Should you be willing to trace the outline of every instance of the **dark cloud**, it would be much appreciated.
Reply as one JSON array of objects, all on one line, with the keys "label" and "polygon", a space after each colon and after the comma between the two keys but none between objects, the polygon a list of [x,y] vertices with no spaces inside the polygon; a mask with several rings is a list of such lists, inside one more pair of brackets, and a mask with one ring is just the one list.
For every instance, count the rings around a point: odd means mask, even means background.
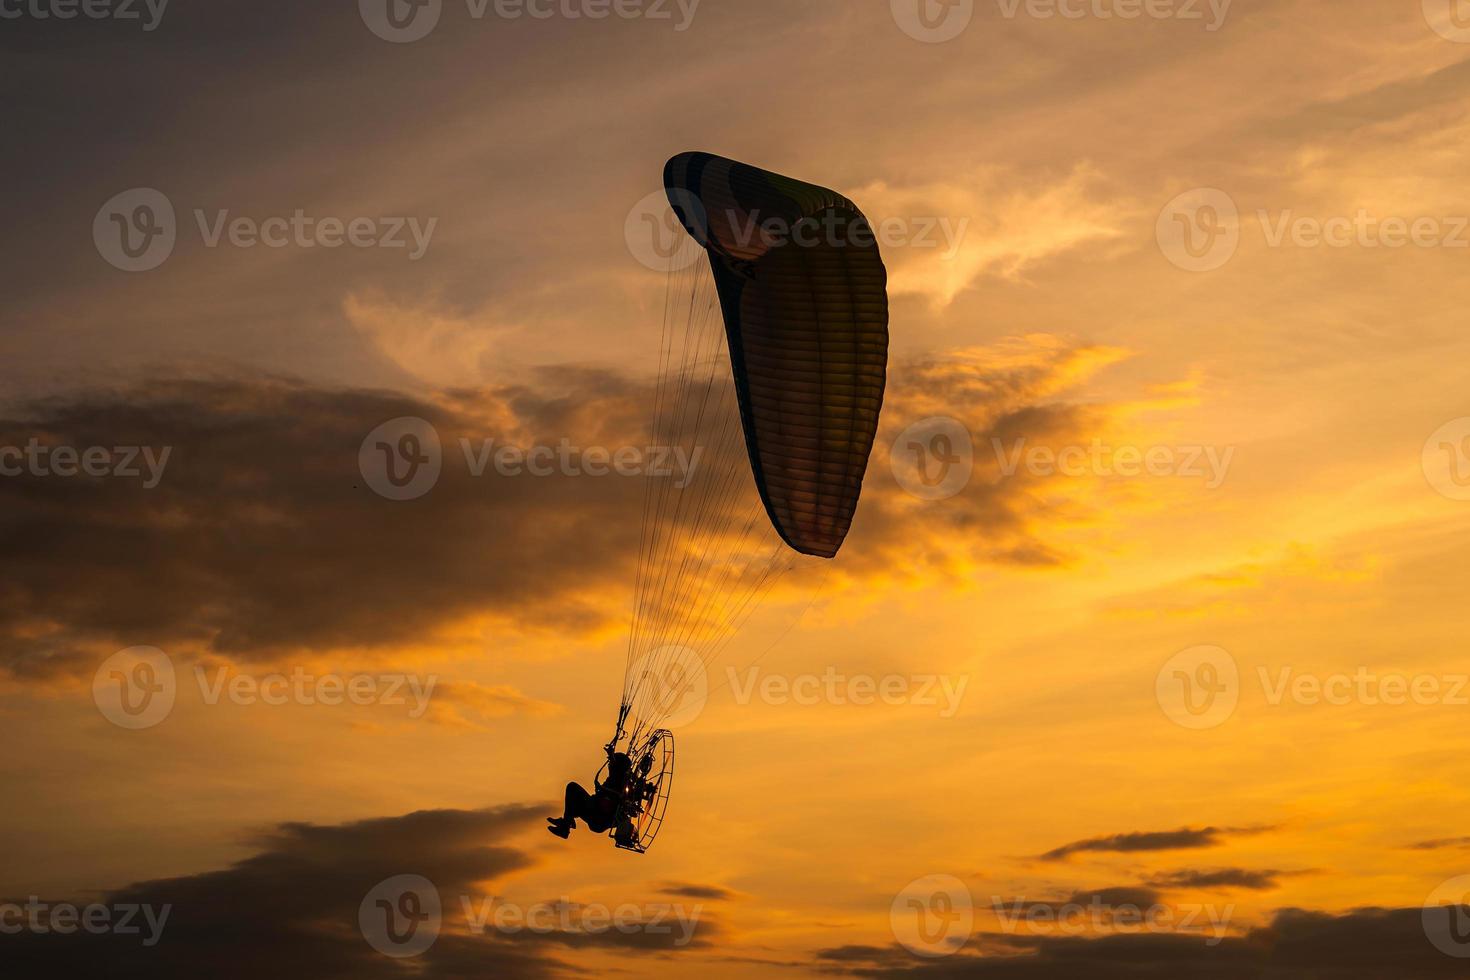
[{"label": "dark cloud", "polygon": [[[1013,451],[1017,445],[1059,448],[1082,441],[1102,423],[1106,409],[1065,403],[1056,396],[1068,378],[1087,372],[1077,365],[1094,354],[1090,347],[1065,347],[1028,350],[1023,356],[987,350],[948,351],[892,365],[880,430],[864,487],[864,497],[842,558],[869,571],[919,564],[940,578],[953,567],[981,563],[1033,568],[1063,566],[1070,558],[1043,529],[1055,506],[1051,477],[1028,473],[1025,467],[1007,473],[999,453]],[[965,486],[954,498],[922,503],[900,487],[893,474],[893,458],[908,461],[897,441],[910,425],[935,417],[951,418],[964,427],[971,439],[973,473]]]},{"label": "dark cloud", "polygon": [[[573,928],[552,917],[539,929],[489,926],[477,933],[464,912],[464,899],[477,909],[492,901],[493,882],[535,862],[511,837],[539,823],[545,806],[511,805],[480,811],[431,811],[333,826],[290,823],[260,836],[258,853],[222,871],[139,883],[96,897],[68,899],[72,905],[141,906],[168,911],[154,945],[145,946],[140,935],[23,932],[3,937],[6,977],[208,977],[291,980],[295,978],[402,978],[406,969],[425,980],[489,976],[532,979],[582,973],[557,958],[557,950],[598,948],[632,954],[673,956],[706,946],[721,933],[717,922],[690,906],[690,932],[676,928],[664,902],[631,895],[622,929],[581,917],[588,906],[568,902]],[[409,873],[430,881],[443,907],[439,937],[419,955],[399,960],[381,954],[370,944],[359,916],[366,897],[384,881]]]},{"label": "dark cloud", "polygon": [[1421,841],[1406,846],[1410,849],[1417,850],[1436,850],[1452,848],[1470,848],[1470,837],[1456,837]]},{"label": "dark cloud", "polygon": [[[173,447],[162,479],[150,490],[139,480],[23,475],[0,479],[0,538],[6,545],[7,573],[0,590],[0,665],[20,677],[87,671],[98,649],[139,644],[192,649],[250,662],[302,650],[379,648],[431,636],[455,616],[512,611],[521,623],[567,629],[600,625],[622,615],[621,603],[600,593],[598,586],[623,578],[636,545],[640,481],[632,478],[472,478],[458,439],[527,445],[576,435],[586,445],[627,445],[645,401],[615,377],[565,372],[545,375],[539,389],[509,388],[432,403],[383,392],[323,390],[288,381],[171,381],[138,390],[37,405],[30,418],[0,422],[0,445],[23,446],[34,436],[54,445]],[[358,448],[374,427],[403,415],[431,421],[444,444],[444,473],[429,494],[411,501],[388,501],[367,487],[358,467]]]},{"label": "dark cloud", "polygon": [[1266,832],[1270,827],[1233,828],[1204,827],[1199,829],[1189,828],[1167,831],[1123,833],[1071,842],[1040,855],[1043,860],[1062,860],[1074,854],[1087,852],[1106,853],[1129,853],[1218,847],[1226,836],[1248,835]]},{"label": "dark cloud", "polygon": [[913,962],[913,957],[898,946],[886,947],[861,944],[849,944],[820,950],[815,953],[815,958],[820,962],[843,964],[851,964],[872,967],[898,967]]},{"label": "dark cloud", "polygon": [[1117,886],[1104,888],[1076,891],[1065,898],[1052,901],[1018,902],[1010,906],[1020,912],[1031,909],[1049,909],[1053,911],[1070,906],[1094,906],[1102,908],[1145,908],[1157,904],[1160,899],[1159,893],[1152,888],[1136,886]]},{"label": "dark cloud", "polygon": [[738,897],[738,893],[724,887],[712,885],[705,885],[683,882],[667,881],[658,884],[658,891],[663,894],[684,897],[704,899],[716,901],[729,901]]},{"label": "dark cloud", "polygon": [[[132,479],[22,474],[0,479],[0,539],[5,545],[8,572],[0,588],[0,670],[19,680],[89,677],[103,657],[124,646],[151,645],[183,657],[220,656],[240,662],[278,661],[286,656],[352,650],[363,656],[430,639],[465,616],[499,616],[525,630],[585,631],[624,621],[637,555],[644,480],[627,476],[473,476],[462,440],[477,454],[488,439],[500,446],[640,447],[647,444],[648,383],[603,370],[564,368],[530,373],[520,383],[423,399],[384,391],[318,388],[292,380],[232,377],[158,381],[145,386],[34,402],[0,421],[0,446],[149,447],[164,465],[151,488],[142,475]],[[919,510],[888,469],[888,441],[940,399],[969,423],[979,444],[1002,418],[1010,426],[1053,373],[1068,369],[1062,354],[1042,354],[1042,363],[1002,371],[961,358],[899,368],[851,541],[838,562],[873,585],[923,566],[943,573],[957,556],[996,563],[1051,564],[1059,559],[1032,526],[1042,511],[1027,480],[996,480],[981,457],[973,484],[953,500]],[[357,459],[364,440],[378,425],[406,415],[430,421],[443,443],[443,473],[428,494],[408,502],[383,499],[366,484]],[[732,455],[709,452],[697,472],[700,480],[719,480],[716,460],[744,468],[743,446]],[[1064,430],[1081,419],[1057,409],[1025,429],[1033,434]],[[756,504],[743,468],[728,506],[741,519]]]},{"label": "dark cloud", "polygon": [[[947,958],[925,959],[895,947],[846,946],[816,951],[812,967],[826,973],[876,978],[928,978],[934,980],[1180,980],[1381,980],[1432,980],[1464,976],[1464,961],[1441,952],[1426,938],[1421,908],[1404,909],[1362,909],[1339,915],[1290,909],[1279,911],[1268,926],[1218,940],[1175,934],[1135,933],[1098,938],[985,936],[990,955],[975,955],[968,950]],[[978,937],[969,948],[982,945]]]},{"label": "dark cloud", "polygon": [[1259,869],[1224,868],[1211,870],[1183,869],[1159,874],[1148,878],[1148,885],[1164,889],[1189,888],[1235,888],[1253,890],[1268,890],[1280,887],[1280,878],[1311,873],[1304,871],[1284,871],[1269,869]]},{"label": "dark cloud", "polygon": [[1073,893],[1064,904],[1077,905],[1094,905],[1106,908],[1119,909],[1145,909],[1158,903],[1160,899],[1159,893],[1151,888],[1132,886],[1120,886]]},{"label": "dark cloud", "polygon": [[1148,921],[1150,916],[1162,908],[1160,893],[1150,887],[1120,886],[1075,892],[1066,898],[1052,901],[1032,901],[1018,900],[1008,903],[992,899],[992,907],[1003,920],[1019,922],[1042,922],[1073,921],[1080,916],[1100,925],[1113,924],[1120,926],[1138,925]]}]

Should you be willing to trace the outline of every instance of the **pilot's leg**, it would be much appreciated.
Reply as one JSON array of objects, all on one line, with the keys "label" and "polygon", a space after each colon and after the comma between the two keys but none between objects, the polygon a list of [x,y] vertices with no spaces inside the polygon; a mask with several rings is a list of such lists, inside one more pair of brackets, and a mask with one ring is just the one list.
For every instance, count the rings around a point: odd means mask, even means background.
[{"label": "pilot's leg", "polygon": [[572,782],[567,785],[565,793],[564,821],[572,821],[579,817],[585,820],[592,811],[592,797],[579,783]]},{"label": "pilot's leg", "polygon": [[563,817],[557,818],[548,818],[549,829],[551,833],[564,839],[568,837],[575,826],[575,821],[579,816],[585,821],[592,812],[592,798],[580,784],[573,782],[566,785]]}]

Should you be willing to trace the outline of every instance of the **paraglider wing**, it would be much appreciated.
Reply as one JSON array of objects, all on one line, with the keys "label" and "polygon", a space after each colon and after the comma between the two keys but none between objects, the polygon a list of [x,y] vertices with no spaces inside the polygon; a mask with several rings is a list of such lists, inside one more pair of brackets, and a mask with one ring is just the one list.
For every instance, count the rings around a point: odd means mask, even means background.
[{"label": "paraglider wing", "polygon": [[[672,458],[688,461],[680,480],[655,467],[648,468],[623,689],[614,741],[636,746],[656,731],[685,724],[703,702],[700,687],[711,663],[733,639],[782,577],[836,556],[854,518],[884,396],[888,342],[887,275],[874,237],[857,205],[834,191],[705,153],[684,153],[667,162],[664,190],[689,237],[670,253],[650,432],[655,446],[669,446]],[[707,257],[713,277],[698,267]]]},{"label": "paraglider wing", "polygon": [[723,315],[746,444],[757,489],[772,524],[791,549],[825,559],[835,556],[849,531],[877,428],[885,387],[888,343],[887,275],[875,239],[858,206],[836,192],[710,154],[694,152],[677,155],[665,167],[665,186],[674,211],[688,232],[708,250]]}]

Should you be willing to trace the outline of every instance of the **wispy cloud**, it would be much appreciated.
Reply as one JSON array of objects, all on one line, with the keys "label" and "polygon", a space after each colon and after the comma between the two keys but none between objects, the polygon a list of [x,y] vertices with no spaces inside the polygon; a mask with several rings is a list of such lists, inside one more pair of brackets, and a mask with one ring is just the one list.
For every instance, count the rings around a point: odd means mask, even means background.
[{"label": "wispy cloud", "polygon": [[1222,889],[1271,890],[1280,887],[1282,878],[1309,874],[1309,871],[1285,871],[1266,869],[1223,868],[1219,869],[1183,869],[1158,874],[1146,879],[1150,885],[1163,889]]},{"label": "wispy cloud", "polygon": [[1428,840],[1406,845],[1408,849],[1430,851],[1435,850],[1464,848],[1470,848],[1470,837],[1447,838]]},{"label": "wispy cloud", "polygon": [[852,195],[877,226],[885,219],[937,221],[932,248],[909,243],[885,250],[893,294],[921,294],[942,307],[984,275],[1020,281],[1029,269],[1057,255],[1086,246],[1095,246],[1123,237],[1132,208],[1107,191],[1101,173],[1082,163],[1068,172],[1049,178],[985,168],[944,181],[902,186],[882,181],[854,190]]},{"label": "wispy cloud", "polygon": [[[1097,937],[1029,936],[989,934],[973,940],[966,952],[936,960],[909,954],[900,948],[851,945],[819,950],[813,955],[813,967],[830,973],[873,978],[934,978],[938,980],[1071,980],[1078,977],[1183,977],[1236,980],[1266,976],[1317,976],[1343,980],[1379,980],[1386,975],[1407,980],[1449,980],[1459,968],[1457,961],[1436,949],[1425,939],[1422,908],[1367,908],[1340,914],[1289,909],[1278,911],[1267,924],[1239,936],[1205,938],[1174,933],[1129,932]],[[983,945],[997,955],[977,955],[976,947]]]},{"label": "wispy cloud", "polygon": [[1080,853],[1130,853],[1208,848],[1222,845],[1228,837],[1257,835],[1275,829],[1268,826],[1223,828],[1209,826],[1201,828],[1182,828],[1170,831],[1128,832],[1075,841],[1050,850],[1039,856],[1042,860],[1053,861],[1062,860]]}]

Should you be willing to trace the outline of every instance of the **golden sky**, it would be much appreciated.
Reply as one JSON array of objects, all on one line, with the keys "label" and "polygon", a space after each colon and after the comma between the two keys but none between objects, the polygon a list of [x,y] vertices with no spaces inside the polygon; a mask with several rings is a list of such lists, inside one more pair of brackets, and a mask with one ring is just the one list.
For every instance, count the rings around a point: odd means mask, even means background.
[{"label": "golden sky", "polygon": [[[0,946],[18,976],[82,976],[103,957],[150,975],[303,976],[791,976],[1412,978],[1462,976],[1470,943],[1422,909],[1470,901],[1470,771],[1463,542],[1470,529],[1470,430],[1462,292],[1470,250],[1470,12],[1460,0],[1154,0],[659,0],[400,3],[411,41],[375,5],[220,2],[61,20],[48,0],[26,0],[0,27],[9,90],[6,281],[0,300],[0,447],[138,447],[137,476],[21,471],[0,476],[0,720],[6,736],[0,902],[171,906],[161,939],[5,931]],[[712,668],[708,705],[678,732],[678,779],[658,845],[640,857],[582,829],[563,843],[541,829],[568,779],[591,781],[622,687],[642,485],[631,477],[473,475],[459,444],[638,446],[644,436],[667,284],[640,234],[667,157],[701,148],[840,190],[896,234],[888,245],[892,350],[885,412],[852,535],[834,563],[788,576]],[[357,454],[374,427],[406,415],[430,422],[446,447],[440,482],[412,501],[372,494]],[[445,905],[435,944],[410,959],[382,956],[358,919],[369,888],[401,874],[430,880]],[[434,679],[426,703],[337,705],[209,695],[210,685],[304,676]],[[118,650],[162,650],[178,684],[167,716],[133,731],[105,695]],[[463,902],[637,910],[630,929],[473,930]],[[916,494],[909,436],[939,427],[972,445],[953,496]],[[169,226],[167,254],[124,255],[106,232],[141,202]],[[404,246],[325,246],[292,230],[295,215],[363,226]],[[737,694],[752,678],[820,690],[815,699]],[[854,677],[908,692],[864,705],[849,695]]]}]

